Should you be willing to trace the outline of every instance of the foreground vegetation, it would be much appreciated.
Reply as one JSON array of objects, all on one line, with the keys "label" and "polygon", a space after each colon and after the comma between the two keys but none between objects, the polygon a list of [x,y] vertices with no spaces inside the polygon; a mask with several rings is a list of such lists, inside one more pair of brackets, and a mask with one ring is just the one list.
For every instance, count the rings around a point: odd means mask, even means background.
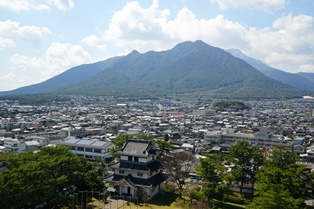
[{"label": "foreground vegetation", "polygon": [[[181,209],[202,208],[208,208],[208,206],[207,205],[200,202],[194,201],[191,203],[189,197],[185,196],[181,198],[179,194],[177,193],[169,193],[167,192],[162,195],[158,196],[157,198],[153,200],[148,203],[141,203],[137,204],[133,202],[129,202],[125,205],[120,207],[120,209],[125,208],[136,209],[140,208],[141,209]],[[214,208],[227,209],[241,209],[245,208],[245,207],[241,205],[224,202],[215,201],[214,206]]]},{"label": "foreground vegetation", "polygon": [[101,164],[93,165],[84,158],[79,158],[70,152],[68,148],[60,145],[55,147],[44,147],[37,153],[28,152],[15,155],[12,153],[0,153],[0,162],[7,162],[7,168],[0,172],[0,198],[1,208],[11,209],[16,208],[34,208],[39,205],[43,205],[47,208],[52,208],[59,205],[70,205],[72,202],[72,194],[79,191],[100,191],[104,189],[103,178],[103,168]]}]

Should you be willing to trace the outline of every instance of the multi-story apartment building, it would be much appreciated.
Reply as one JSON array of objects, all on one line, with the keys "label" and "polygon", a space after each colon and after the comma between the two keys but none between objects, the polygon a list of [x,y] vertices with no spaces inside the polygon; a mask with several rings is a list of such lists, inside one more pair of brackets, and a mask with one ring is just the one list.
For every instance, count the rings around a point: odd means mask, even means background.
[{"label": "multi-story apartment building", "polygon": [[252,134],[234,133],[233,129],[226,129],[222,131],[214,131],[206,133],[204,137],[205,141],[219,143],[217,144],[226,143],[233,144],[239,141],[247,141],[251,143],[251,144],[261,148],[270,149],[271,147],[278,146],[284,146],[292,148],[293,144],[292,141],[286,140],[283,136],[275,135],[270,134],[267,128],[265,127],[260,127],[260,128],[259,132]]},{"label": "multi-story apartment building", "polygon": [[114,147],[115,147],[114,143],[109,141],[102,141],[91,139],[81,139],[69,137],[60,143],[62,144],[62,145],[70,147],[72,152],[78,156],[81,156],[87,159],[92,161],[96,158],[98,157],[105,160],[108,162],[110,161],[112,157],[110,154],[110,149]]},{"label": "multi-story apartment building", "polygon": [[114,174],[106,179],[109,183],[110,181],[110,186],[115,188],[118,191],[119,195],[127,195],[133,197],[140,197],[144,195],[148,200],[159,193],[163,192],[164,188],[164,182],[168,177],[161,172],[161,166],[160,162],[156,159],[157,155],[156,151],[149,140],[128,140],[120,150],[116,152],[120,157],[120,161],[110,166],[111,169],[113,169]]},{"label": "multi-story apartment building", "polygon": [[18,154],[19,154],[25,151],[26,149],[26,144],[22,142],[17,139],[10,138],[6,138],[3,142],[3,146],[7,148],[12,150],[13,153]]}]

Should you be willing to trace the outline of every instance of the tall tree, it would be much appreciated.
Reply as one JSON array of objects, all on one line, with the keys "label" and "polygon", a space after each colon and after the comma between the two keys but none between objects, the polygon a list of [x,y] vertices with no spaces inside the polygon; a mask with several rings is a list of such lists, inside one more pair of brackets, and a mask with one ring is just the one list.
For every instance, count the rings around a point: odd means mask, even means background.
[{"label": "tall tree", "polygon": [[220,157],[217,155],[211,155],[203,159],[202,157],[200,160],[200,164],[197,168],[197,172],[202,176],[205,183],[205,187],[204,185],[203,190],[207,198],[208,203],[211,207],[212,203],[212,198],[217,199],[221,201],[223,199],[223,195],[227,193],[230,187],[229,183],[228,185],[229,179],[229,174],[226,172],[228,168],[221,164]]},{"label": "tall tree", "polygon": [[183,151],[184,152],[171,153],[167,153],[169,154],[163,156],[160,160],[163,166],[164,170],[169,176],[177,185],[180,191],[180,197],[182,193],[182,188],[186,180],[189,176],[190,173],[194,171],[196,164],[196,159],[194,155],[193,154],[189,152]]},{"label": "tall tree", "polygon": [[104,186],[102,178],[93,168],[92,164],[83,158],[79,158],[72,154],[68,148],[60,145],[55,147],[44,147],[37,153],[22,153],[18,155],[8,154],[0,154],[0,161],[4,161],[9,163],[6,169],[0,172],[0,197],[1,207],[10,209],[11,208],[34,208],[37,204],[45,203],[48,208],[60,204],[67,204],[70,199],[70,194],[74,192],[86,190],[102,190]]},{"label": "tall tree", "polygon": [[[302,165],[297,164],[297,158],[291,150],[284,147],[275,147],[270,151],[269,156],[267,162],[260,170],[257,175],[258,181],[256,185],[256,192],[255,197],[251,204],[250,203],[251,208],[279,208],[279,207],[292,209],[297,208],[305,208],[304,202],[309,195],[306,188],[311,179],[311,175],[309,170]],[[267,207],[265,205],[265,201],[269,203]]]},{"label": "tall tree", "polygon": [[302,199],[294,199],[285,188],[280,185],[274,186],[272,184],[272,186],[268,188],[267,192],[263,192],[258,195],[247,207],[249,209],[276,209],[280,208],[291,209],[298,209],[300,208],[300,204],[302,201]]},{"label": "tall tree", "polygon": [[232,145],[230,149],[229,148],[229,153],[225,158],[228,164],[229,164],[233,167],[231,167],[231,172],[235,179],[235,180],[240,181],[240,192],[241,194],[243,190],[243,186],[245,182],[250,182],[252,186],[252,193],[254,190],[254,185],[256,181],[256,177],[255,177],[258,170],[264,163],[264,159],[263,150],[262,150],[246,141],[238,141],[236,144]]},{"label": "tall tree", "polygon": [[284,169],[292,165],[296,165],[295,164],[298,160],[298,159],[297,155],[292,152],[291,148],[286,147],[282,146],[277,146],[272,148],[268,155],[268,164],[279,168]]}]

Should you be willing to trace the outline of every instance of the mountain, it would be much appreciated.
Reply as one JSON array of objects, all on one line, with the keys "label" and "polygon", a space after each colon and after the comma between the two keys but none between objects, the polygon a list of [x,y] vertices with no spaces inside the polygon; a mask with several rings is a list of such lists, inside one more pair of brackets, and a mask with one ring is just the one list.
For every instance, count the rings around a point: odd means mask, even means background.
[{"label": "mountain", "polygon": [[313,82],[314,84],[314,73],[300,72],[298,73],[297,74]]},{"label": "mountain", "polygon": [[[79,73],[83,74],[87,71],[91,71],[85,78],[73,79],[67,85],[65,77],[69,71],[52,78],[58,85],[50,85],[48,89],[42,92],[57,94],[109,95],[122,96],[149,96],[153,97],[170,94],[190,94],[229,98],[249,98],[298,97],[309,94],[308,92],[292,87],[272,79],[266,76],[243,60],[235,57],[222,49],[210,46],[201,41],[192,42],[188,41],[177,45],[173,48],[169,50],[159,52],[151,51],[141,54],[137,51],[133,51],[129,54],[125,56],[117,57],[94,64],[84,65],[84,69],[77,67],[70,69],[73,78]],[[37,85],[47,85],[49,80]],[[30,87],[22,87],[20,91]]]},{"label": "mountain", "polygon": [[30,85],[25,87],[21,87],[17,89],[10,91],[8,91],[0,92],[0,95],[17,94],[29,94],[44,93],[50,90],[66,85],[71,85],[88,78],[101,72],[103,69],[108,68],[114,63],[121,58],[119,57],[116,57],[108,59],[106,61],[102,61],[95,63],[89,64],[85,64],[71,68],[68,70],[62,73],[43,82],[36,84]]},{"label": "mountain", "polygon": [[314,90],[314,75],[312,80],[307,77],[308,76],[302,76],[300,73],[296,74],[285,72],[281,70],[272,67],[266,64],[259,60],[249,57],[237,49],[228,49],[227,51],[233,55],[234,56],[244,60],[245,61],[269,77],[276,80],[289,85],[295,87],[307,90]]}]

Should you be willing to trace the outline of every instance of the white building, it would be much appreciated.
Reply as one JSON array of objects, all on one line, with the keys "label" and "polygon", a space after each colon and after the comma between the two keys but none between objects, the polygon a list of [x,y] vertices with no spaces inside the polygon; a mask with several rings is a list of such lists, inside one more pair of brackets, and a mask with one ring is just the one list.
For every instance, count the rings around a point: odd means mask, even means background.
[{"label": "white building", "polygon": [[210,142],[214,142],[219,144],[223,143],[227,143],[232,144],[236,143],[239,141],[247,141],[253,145],[258,146],[256,147],[264,148],[268,149],[275,146],[283,146],[292,148],[293,144],[292,141],[286,140],[283,136],[275,135],[270,134],[267,128],[265,127],[260,127],[260,128],[259,132],[252,134],[234,133],[234,129],[225,129],[222,131],[215,131],[207,132],[204,137],[205,141]]},{"label": "white building", "polygon": [[19,154],[25,151],[26,147],[26,144],[22,142],[21,142],[17,139],[10,138],[6,138],[3,143],[4,143],[3,146],[12,150],[13,153],[18,154]]},{"label": "white building", "polygon": [[116,146],[114,144],[113,142],[105,141],[101,141],[93,139],[84,139],[72,138],[70,137],[60,143],[61,144],[65,146],[71,147],[71,151],[78,156],[81,156],[89,160],[95,160],[95,158],[100,157],[100,158],[106,160],[108,163],[112,157],[110,154],[110,149]]}]

